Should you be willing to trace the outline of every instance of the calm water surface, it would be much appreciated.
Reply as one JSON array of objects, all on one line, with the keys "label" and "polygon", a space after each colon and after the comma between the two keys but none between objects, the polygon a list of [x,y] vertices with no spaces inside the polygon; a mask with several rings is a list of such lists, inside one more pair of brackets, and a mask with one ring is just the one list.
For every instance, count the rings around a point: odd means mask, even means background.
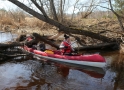
[{"label": "calm water surface", "polygon": [[108,53],[99,53],[106,59],[107,65],[105,69],[105,73],[102,74],[98,72],[94,71],[89,71],[85,69],[72,67],[68,67],[64,65],[52,64],[51,65],[47,64],[43,65],[41,61],[36,59],[28,58],[26,60],[20,59],[16,59],[10,60],[6,62],[1,62],[0,65],[0,90],[124,90],[124,80],[123,61],[123,56],[119,56],[118,52],[116,51]]},{"label": "calm water surface", "polygon": [[9,41],[14,41],[12,40],[18,36],[14,34],[13,34],[10,32],[5,32],[7,33],[3,32],[0,32],[0,43],[6,42]]}]

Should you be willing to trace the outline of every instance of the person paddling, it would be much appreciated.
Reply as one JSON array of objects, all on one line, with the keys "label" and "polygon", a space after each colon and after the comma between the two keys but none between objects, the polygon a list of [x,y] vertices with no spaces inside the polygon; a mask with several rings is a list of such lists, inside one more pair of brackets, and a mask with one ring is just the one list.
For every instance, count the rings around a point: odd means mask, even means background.
[{"label": "person paddling", "polygon": [[[33,42],[30,41],[32,41],[36,38],[35,37],[29,34],[27,34],[26,37],[25,43],[28,47],[32,48],[33,44],[34,46]],[[30,42],[30,43],[29,44],[29,42]]]},{"label": "person paddling", "polygon": [[64,34],[64,39],[60,45],[59,48],[61,49],[62,53],[62,54],[67,55],[72,55],[73,50],[74,51],[72,47],[71,48],[71,44],[70,37],[68,35]]},{"label": "person paddling", "polygon": [[37,45],[37,50],[44,51],[46,50],[46,47],[44,42],[40,41],[39,41]]}]

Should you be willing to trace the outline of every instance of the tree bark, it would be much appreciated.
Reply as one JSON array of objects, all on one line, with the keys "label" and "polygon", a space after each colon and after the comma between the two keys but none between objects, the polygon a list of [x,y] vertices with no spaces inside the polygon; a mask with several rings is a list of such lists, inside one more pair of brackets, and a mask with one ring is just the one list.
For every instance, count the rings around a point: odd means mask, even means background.
[{"label": "tree bark", "polygon": [[6,44],[2,43],[0,44],[0,48],[3,48],[1,49],[6,48],[17,46],[23,46],[24,44],[23,43],[15,42],[14,43]]},{"label": "tree bark", "polygon": [[36,40],[45,42],[46,43],[58,49],[59,49],[59,46],[57,45],[53,42],[48,40],[48,38],[43,37],[36,33],[33,33],[33,37],[34,36]]},{"label": "tree bark", "polygon": [[26,40],[26,35],[21,35],[15,40],[18,42],[20,42],[27,45],[30,44],[36,44],[40,41],[42,41],[46,43],[47,44],[51,45],[53,47],[57,48],[58,50],[59,46],[55,44],[55,43],[50,40],[51,39],[53,38],[48,39],[50,38],[46,36],[41,36],[41,35],[36,33],[32,33],[32,36],[35,38],[29,42],[24,41]]},{"label": "tree bark", "polygon": [[90,50],[117,50],[121,47],[118,46],[120,45],[116,43],[101,43],[103,44],[95,45],[90,45],[82,47],[76,48],[77,51],[79,48],[79,52],[81,50],[82,51],[83,50],[87,50],[85,51]]},{"label": "tree bark", "polygon": [[119,22],[119,26],[120,25],[122,31],[124,31],[124,27],[122,22],[122,18],[123,17],[119,16],[120,15],[116,13],[113,8],[111,0],[109,0],[110,5],[111,9],[110,9],[116,16]]},{"label": "tree bark", "polygon": [[[63,22],[63,7],[64,9],[63,4],[63,0],[60,0],[60,22]],[[65,1],[64,0],[64,2],[65,2]]]},{"label": "tree bark", "polygon": [[54,4],[54,0],[49,0],[50,2],[50,6],[52,15],[54,20],[58,21],[58,19],[55,8]]},{"label": "tree bark", "polygon": [[80,30],[76,29],[78,30],[71,28],[67,27],[58,22],[53,20],[48,17],[45,17],[37,12],[36,12],[25,5],[20,2],[16,0],[8,0],[11,2],[24,10],[35,17],[50,24],[55,26],[59,28],[59,30],[60,30],[66,33],[78,34],[88,36],[92,38],[94,38],[105,42],[109,42],[116,41],[116,40],[108,38],[104,36],[91,32],[84,30]]},{"label": "tree bark", "polygon": [[[103,44],[103,43],[99,45],[93,45],[95,46],[91,45],[80,47],[75,48],[73,49],[81,51],[94,50],[117,50],[121,47],[119,47],[119,44],[115,43],[107,43]],[[23,46],[24,44],[25,43],[16,42],[15,43],[7,44],[2,44],[1,42],[0,47],[1,49],[13,47],[18,46]],[[59,46],[50,41],[49,41],[35,33],[33,34],[37,37],[35,38],[39,38],[41,42],[42,41],[43,41],[48,44],[58,49]]]},{"label": "tree bark", "polygon": [[[36,6],[43,14],[45,17],[48,17],[42,5],[40,7],[38,4],[36,1],[37,0],[31,0]],[[41,2],[41,4],[42,4],[42,3]]]}]

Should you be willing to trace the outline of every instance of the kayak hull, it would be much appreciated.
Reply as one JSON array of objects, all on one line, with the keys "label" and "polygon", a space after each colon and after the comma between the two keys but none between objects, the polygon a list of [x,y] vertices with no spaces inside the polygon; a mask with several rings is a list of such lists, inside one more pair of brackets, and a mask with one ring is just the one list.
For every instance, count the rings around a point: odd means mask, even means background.
[{"label": "kayak hull", "polygon": [[37,56],[38,57],[43,58],[47,60],[60,63],[71,64],[81,66],[81,65],[85,66],[89,66],[99,68],[104,68],[106,64],[106,62],[104,58],[103,56],[102,58],[102,56],[98,54],[84,55],[70,56],[65,55],[53,54],[46,53],[41,51],[30,48],[29,48],[26,46],[22,48],[24,49],[24,50],[29,52],[30,53],[31,53]]}]

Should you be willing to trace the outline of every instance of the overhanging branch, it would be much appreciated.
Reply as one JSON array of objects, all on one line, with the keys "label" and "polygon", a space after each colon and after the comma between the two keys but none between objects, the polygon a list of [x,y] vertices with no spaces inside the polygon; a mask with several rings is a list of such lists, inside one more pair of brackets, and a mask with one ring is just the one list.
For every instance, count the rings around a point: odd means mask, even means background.
[{"label": "overhanging branch", "polygon": [[22,3],[17,0],[8,0],[11,2],[16,5],[30,14],[39,19],[50,24],[55,26],[59,28],[59,30],[63,31],[65,33],[77,34],[82,35],[88,36],[92,38],[100,40],[105,42],[109,42],[116,41],[116,40],[108,38],[104,36],[100,35],[99,34],[84,30],[80,30],[67,27],[56,21],[52,19],[51,20],[48,16],[47,18],[35,11],[31,9]]}]

